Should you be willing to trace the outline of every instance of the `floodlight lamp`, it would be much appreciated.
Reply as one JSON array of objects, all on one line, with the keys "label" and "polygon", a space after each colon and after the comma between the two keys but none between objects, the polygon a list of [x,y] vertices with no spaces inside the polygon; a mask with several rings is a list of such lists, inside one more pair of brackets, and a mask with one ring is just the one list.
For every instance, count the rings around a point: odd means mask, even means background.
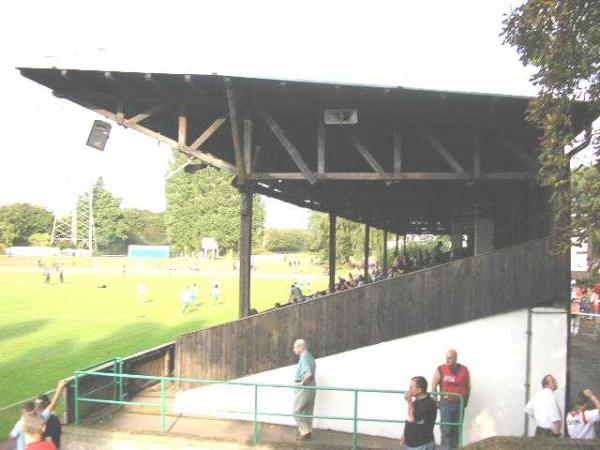
[{"label": "floodlight lamp", "polygon": [[98,150],[103,151],[110,134],[111,126],[110,124],[100,120],[95,120],[92,127],[88,138],[86,144],[87,145]]}]

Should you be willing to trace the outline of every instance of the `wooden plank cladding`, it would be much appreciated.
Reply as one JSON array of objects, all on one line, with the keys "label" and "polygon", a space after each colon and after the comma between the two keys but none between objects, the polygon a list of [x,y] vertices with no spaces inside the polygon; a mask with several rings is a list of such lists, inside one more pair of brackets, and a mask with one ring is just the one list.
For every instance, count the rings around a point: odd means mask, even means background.
[{"label": "wooden plank cladding", "polygon": [[522,308],[564,302],[569,296],[569,271],[568,258],[554,256],[549,253],[547,239],[541,239],[404,275],[303,303],[272,310],[233,322],[180,336],[176,341],[176,355],[175,372],[177,376],[213,379],[231,379],[295,363],[291,349],[293,341],[298,338],[306,338],[315,356],[321,357],[370,345]]},{"label": "wooden plank cladding", "polygon": [[[172,376],[174,369],[174,358],[175,342],[170,342],[123,358],[123,374],[162,376]],[[107,399],[114,400],[118,389],[111,383],[117,383],[117,378],[88,375],[79,375],[79,388],[81,396],[99,399]],[[126,400],[131,400],[137,393],[157,383],[156,381],[149,381],[130,379],[124,379],[124,392]],[[109,406],[90,402],[80,402],[80,418],[84,419],[91,414]],[[72,389],[65,390],[66,420],[70,424],[74,419],[74,398]],[[115,366],[111,363],[96,366],[93,372],[112,372]]]}]

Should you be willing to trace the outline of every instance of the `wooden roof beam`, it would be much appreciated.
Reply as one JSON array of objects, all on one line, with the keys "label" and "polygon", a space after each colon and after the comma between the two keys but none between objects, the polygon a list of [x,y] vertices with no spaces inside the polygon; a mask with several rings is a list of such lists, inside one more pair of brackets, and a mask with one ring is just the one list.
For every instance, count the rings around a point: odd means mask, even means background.
[{"label": "wooden roof beam", "polygon": [[532,168],[535,164],[535,160],[527,151],[517,144],[513,142],[508,138],[504,137],[500,137],[500,141],[507,150],[508,150],[516,157],[525,164],[528,168]]},{"label": "wooden roof beam", "polygon": [[226,120],[225,118],[218,118],[189,146],[191,150],[196,150],[200,148],[204,142],[206,142],[220,127]]},{"label": "wooden roof beam", "polygon": [[300,153],[287,137],[280,125],[275,120],[262,106],[258,106],[258,111],[261,116],[271,131],[279,141],[284,148],[288,153],[300,171],[303,178],[308,180],[313,185],[316,181],[315,173],[312,173],[307,165],[304,161]]},{"label": "wooden roof beam", "polygon": [[[312,176],[319,180],[343,180],[366,181],[387,181],[391,183],[406,181],[491,181],[510,180],[514,181],[534,179],[534,175],[529,172],[498,172],[482,173],[477,176],[475,173],[437,172],[404,172],[400,174],[392,173],[364,172],[327,172],[312,174]],[[308,179],[304,173],[300,172],[262,172],[249,174],[248,178],[254,180],[303,180]]]},{"label": "wooden roof beam", "polygon": [[173,148],[177,149],[188,156],[192,156],[212,166],[237,174],[237,167],[208,153],[192,149],[185,145],[180,145],[177,141],[152,130],[141,125],[120,117],[119,115],[107,110],[98,108],[91,108],[96,112],[107,118],[112,120],[119,124],[137,131],[143,134],[153,138]]},{"label": "wooden roof beam", "polygon": [[162,96],[166,96],[168,95],[168,91],[161,85],[151,73],[146,73],[142,75],[145,82],[153,86]]},{"label": "wooden roof beam", "polygon": [[[359,139],[354,132],[346,127],[343,127],[342,131],[344,135],[353,145],[358,151],[365,160],[372,168],[376,172],[379,174],[381,179],[385,180],[387,179],[385,172],[383,168],[378,162],[372,154],[364,145]],[[386,180],[386,184],[389,186],[390,182]]]},{"label": "wooden roof beam", "polygon": [[444,145],[436,138],[430,134],[426,134],[425,138],[430,144],[455,171],[460,174],[464,173],[465,171],[462,165],[455,159]]},{"label": "wooden roof beam", "polygon": [[246,171],[244,165],[244,161],[242,157],[241,130],[237,105],[237,100],[232,81],[230,78],[224,78],[225,87],[228,107],[230,125],[236,164],[238,171],[238,176],[243,184],[246,178]]},{"label": "wooden roof beam", "polygon": [[128,120],[133,123],[139,123],[156,114],[168,108],[173,105],[173,102],[164,102],[150,108],[147,110],[132,117]]}]

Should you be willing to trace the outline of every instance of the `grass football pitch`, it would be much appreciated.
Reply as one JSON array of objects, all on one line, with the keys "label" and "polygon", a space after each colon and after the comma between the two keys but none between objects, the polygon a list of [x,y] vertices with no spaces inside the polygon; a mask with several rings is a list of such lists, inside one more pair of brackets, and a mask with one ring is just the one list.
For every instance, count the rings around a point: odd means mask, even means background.
[{"label": "grass football pitch", "polygon": [[[0,387],[0,407],[53,389],[58,379],[72,375],[76,369],[116,356],[125,356],[175,339],[179,334],[233,320],[238,317],[238,276],[230,261],[221,260],[206,264],[197,272],[180,267],[170,276],[165,266],[160,270],[129,263],[124,274],[122,270],[124,260],[95,263],[88,267],[91,260],[74,267],[66,266],[65,283],[60,285],[56,272],[52,273],[51,284],[45,286],[43,278],[34,261],[9,261],[4,259],[0,261]],[[271,307],[277,302],[286,303],[290,284],[299,272],[313,280],[311,290],[322,289],[326,286],[326,278],[319,267],[308,263],[309,256],[303,255],[300,267],[290,267],[287,262],[267,261],[252,272],[251,294],[253,307],[261,311]],[[198,284],[199,304],[182,316],[181,293],[184,287],[193,283]],[[19,408],[0,413],[0,435],[5,436],[9,426],[18,418]],[[210,282],[215,277],[220,285],[220,300],[216,304],[210,296]],[[143,279],[147,287],[147,301],[141,305],[138,300],[138,285]]]}]

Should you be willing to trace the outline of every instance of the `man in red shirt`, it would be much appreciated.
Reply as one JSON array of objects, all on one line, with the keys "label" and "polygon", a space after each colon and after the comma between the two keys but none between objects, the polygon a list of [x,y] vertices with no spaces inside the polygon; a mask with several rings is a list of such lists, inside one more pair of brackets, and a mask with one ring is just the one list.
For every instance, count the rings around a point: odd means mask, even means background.
[{"label": "man in red shirt", "polygon": [[[436,370],[433,376],[432,385],[433,391],[458,394],[462,395],[464,401],[463,406],[466,407],[468,403],[470,394],[470,375],[466,366],[457,363],[457,351],[450,349],[446,355],[446,364],[440,365]],[[456,396],[440,396],[439,404],[441,421],[447,423],[459,423],[461,414],[460,407],[460,397]],[[443,450],[458,449],[458,443],[459,427],[456,425],[441,425],[441,445]]]},{"label": "man in red shirt", "polygon": [[26,445],[25,450],[56,450],[56,446],[52,442],[44,440],[43,436],[45,428],[45,420],[41,415],[33,413],[35,414],[30,414],[24,417],[23,426],[23,431],[25,435],[25,439]]}]

